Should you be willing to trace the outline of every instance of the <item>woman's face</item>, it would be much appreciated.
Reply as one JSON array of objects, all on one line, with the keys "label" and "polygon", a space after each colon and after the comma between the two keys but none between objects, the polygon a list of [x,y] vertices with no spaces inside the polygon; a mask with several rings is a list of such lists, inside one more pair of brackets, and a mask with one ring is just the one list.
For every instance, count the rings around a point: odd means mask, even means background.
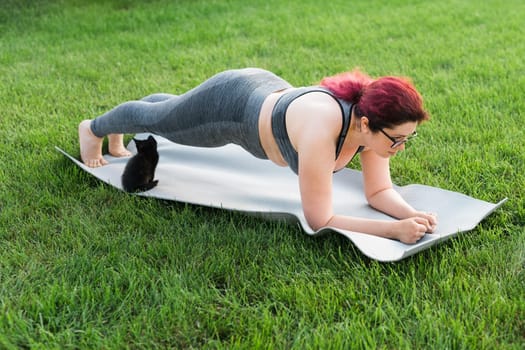
[{"label": "woman's face", "polygon": [[406,123],[390,128],[383,128],[376,132],[371,132],[370,137],[370,143],[369,147],[382,157],[390,157],[396,155],[398,151],[403,151],[405,148],[405,144],[408,140],[416,135],[417,122],[406,122]]}]

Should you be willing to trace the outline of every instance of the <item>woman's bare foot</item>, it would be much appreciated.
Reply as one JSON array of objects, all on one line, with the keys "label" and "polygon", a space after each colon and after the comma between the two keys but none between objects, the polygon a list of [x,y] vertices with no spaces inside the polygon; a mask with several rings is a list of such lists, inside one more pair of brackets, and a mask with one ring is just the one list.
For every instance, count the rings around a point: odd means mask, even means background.
[{"label": "woman's bare foot", "polygon": [[132,153],[125,148],[123,141],[123,134],[112,134],[108,135],[108,146],[109,152],[112,156],[117,157],[127,157],[132,155]]},{"label": "woman's bare foot", "polygon": [[79,125],[78,129],[79,135],[80,153],[81,159],[85,165],[89,167],[94,168],[102,166],[108,163],[102,156],[102,150],[103,138],[100,138],[93,134],[90,127],[91,120],[83,120]]}]

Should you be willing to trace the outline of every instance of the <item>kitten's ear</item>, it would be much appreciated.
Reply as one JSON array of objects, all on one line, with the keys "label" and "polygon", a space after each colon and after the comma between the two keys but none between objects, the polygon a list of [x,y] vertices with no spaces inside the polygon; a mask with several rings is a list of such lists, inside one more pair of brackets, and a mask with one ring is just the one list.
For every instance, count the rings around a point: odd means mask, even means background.
[{"label": "kitten's ear", "polygon": [[154,139],[154,138],[151,134],[148,138],[148,141],[153,141]]}]

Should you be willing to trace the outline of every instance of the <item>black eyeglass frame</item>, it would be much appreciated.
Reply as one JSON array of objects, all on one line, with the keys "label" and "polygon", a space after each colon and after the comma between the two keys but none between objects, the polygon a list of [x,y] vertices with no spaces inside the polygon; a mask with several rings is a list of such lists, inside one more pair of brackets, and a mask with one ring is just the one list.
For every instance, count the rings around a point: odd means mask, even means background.
[{"label": "black eyeglass frame", "polygon": [[408,137],[404,138],[401,140],[397,140],[393,137],[388,134],[382,129],[380,127],[379,131],[384,135],[391,141],[393,142],[391,146],[389,146],[393,149],[396,148],[414,138],[417,137],[417,131],[415,131],[410,135]]}]

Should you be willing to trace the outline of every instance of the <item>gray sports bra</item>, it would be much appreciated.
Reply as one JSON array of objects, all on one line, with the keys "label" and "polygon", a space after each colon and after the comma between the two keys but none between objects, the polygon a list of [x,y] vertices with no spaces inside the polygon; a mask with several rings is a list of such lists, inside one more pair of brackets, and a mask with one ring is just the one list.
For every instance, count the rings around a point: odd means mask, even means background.
[{"label": "gray sports bra", "polygon": [[[284,159],[285,159],[292,171],[298,174],[298,155],[289,138],[286,127],[286,112],[291,102],[303,95],[312,92],[323,92],[333,97],[338,103],[341,109],[343,121],[342,128],[337,143],[336,148],[335,159],[339,156],[350,125],[352,107],[352,103],[346,101],[338,98],[330,91],[324,88],[318,87],[303,87],[284,94],[279,98],[274,107],[272,113],[271,122],[273,135]],[[362,151],[364,147],[360,146],[357,151],[356,154]]]}]

